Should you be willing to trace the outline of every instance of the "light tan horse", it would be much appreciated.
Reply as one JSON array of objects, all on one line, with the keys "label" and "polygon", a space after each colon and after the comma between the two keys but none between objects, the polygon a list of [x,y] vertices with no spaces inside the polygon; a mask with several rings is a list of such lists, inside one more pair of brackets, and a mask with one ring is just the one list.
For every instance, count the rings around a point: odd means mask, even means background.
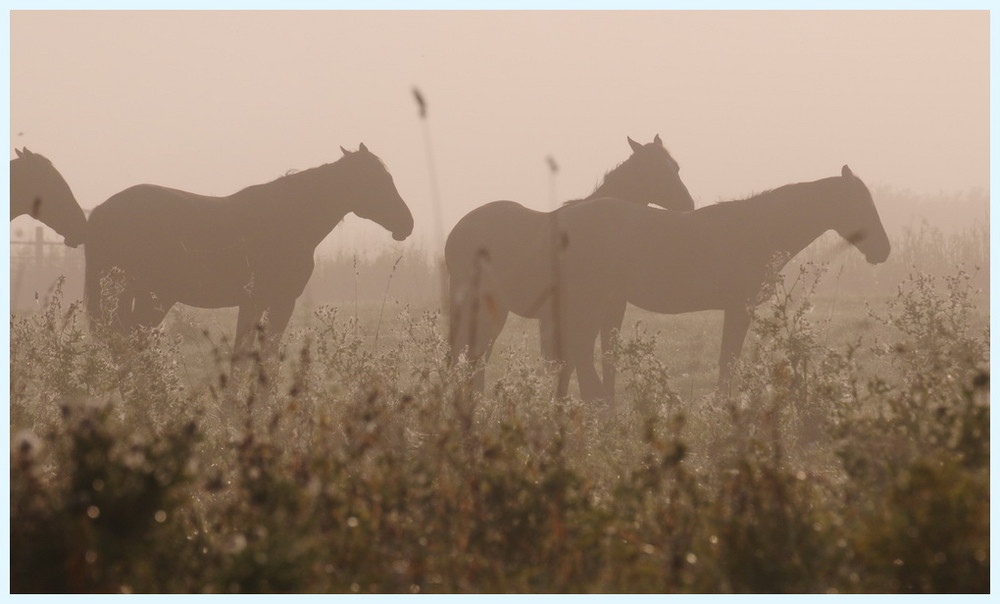
[{"label": "light tan horse", "polygon": [[[158,186],[139,185],[120,192],[93,210],[90,219],[90,234],[86,248],[86,303],[91,319],[120,330],[159,324],[175,302],[203,308],[239,307],[234,350],[244,350],[253,328],[266,314],[270,347],[276,345],[314,268],[313,250],[349,212],[378,223],[392,233],[395,240],[403,240],[412,232],[414,220],[383,163],[362,144],[357,152],[344,151],[339,161],[287,175],[269,183],[249,187],[227,197],[211,197]],[[101,281],[115,267],[124,273],[124,288],[108,307],[103,306]]]},{"label": "light tan horse", "polygon": [[[593,364],[595,339],[610,317],[621,317],[628,303],[652,312],[676,314],[704,310],[722,310],[725,314],[719,365],[721,385],[728,384],[734,362],[738,360],[749,324],[751,305],[757,302],[768,273],[776,258],[787,261],[824,233],[832,229],[864,254],[870,264],[882,263],[890,254],[890,245],[870,193],[865,184],[844,165],[840,176],[784,186],[743,200],[719,203],[688,212],[666,211],[617,200],[601,199],[565,208],[559,225],[566,244],[560,255],[560,280],[564,303],[560,317],[567,363],[578,372],[582,398],[613,400],[613,393],[598,377]],[[509,272],[514,275],[544,273],[550,252],[541,238],[541,244],[525,248],[519,257],[521,264]],[[522,300],[538,295],[541,285],[528,292],[523,285],[532,281],[523,277],[514,282],[522,284],[518,294]]]},{"label": "light tan horse", "polygon": [[[643,145],[627,138],[633,154],[607,174],[593,193],[585,199],[572,201],[551,212],[537,212],[512,201],[496,201],[477,208],[461,219],[452,230],[446,243],[445,255],[450,281],[450,342],[452,363],[464,352],[471,361],[488,360],[495,340],[511,312],[524,317],[540,319],[542,353],[546,359],[563,362],[559,384],[567,383],[573,366],[568,365],[563,335],[555,320],[564,304],[560,289],[552,284],[559,282],[560,262],[554,260],[559,248],[553,245],[561,228],[561,215],[600,198],[615,197],[640,206],[652,203],[674,210],[692,210],[695,204],[679,175],[679,166],[666,150],[658,134],[652,143]],[[481,367],[474,375],[473,384],[479,391],[484,387],[484,374]],[[602,331],[602,345],[606,351],[611,333]],[[615,324],[615,317],[606,320],[609,325]]]},{"label": "light tan horse", "polygon": [[27,214],[47,225],[64,237],[65,244],[71,247],[76,247],[85,241],[87,226],[87,219],[65,180],[48,159],[25,148],[16,152],[17,158],[10,161],[10,216],[11,220],[21,215]]}]

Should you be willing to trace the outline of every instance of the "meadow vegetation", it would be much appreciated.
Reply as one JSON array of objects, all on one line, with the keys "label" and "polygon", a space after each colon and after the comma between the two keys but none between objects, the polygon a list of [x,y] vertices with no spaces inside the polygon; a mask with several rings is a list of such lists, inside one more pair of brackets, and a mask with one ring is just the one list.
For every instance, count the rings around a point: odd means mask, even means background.
[{"label": "meadow vegetation", "polygon": [[[472,366],[448,364],[446,319],[438,311],[433,263],[387,255],[361,263],[341,258],[341,300],[322,306],[319,292],[300,305],[277,360],[251,355],[231,363],[233,313],[176,308],[161,327],[122,337],[92,335],[78,301],[64,300],[57,286],[37,313],[12,315],[10,327],[11,538],[10,575],[12,592],[92,592],[237,593],[260,592],[433,593],[473,592],[942,593],[989,592],[989,401],[988,238],[985,230],[944,236],[929,228],[894,239],[890,262],[874,268],[833,240],[822,240],[789,265],[756,315],[732,391],[714,390],[721,318],[709,312],[667,317],[631,310],[611,355],[620,373],[616,407],[552,399],[554,380],[538,359],[535,324],[513,320],[488,367],[487,391],[479,397],[464,386]],[[359,294],[362,273],[380,275]]]}]

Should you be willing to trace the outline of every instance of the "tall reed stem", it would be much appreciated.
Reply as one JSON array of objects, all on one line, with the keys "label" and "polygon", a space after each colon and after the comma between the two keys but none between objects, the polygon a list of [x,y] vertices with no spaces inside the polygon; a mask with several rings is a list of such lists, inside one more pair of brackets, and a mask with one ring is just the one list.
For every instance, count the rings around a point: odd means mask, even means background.
[{"label": "tall reed stem", "polygon": [[428,166],[431,189],[431,198],[434,215],[435,241],[435,263],[438,267],[440,288],[440,296],[442,312],[447,312],[449,306],[447,293],[448,287],[447,275],[443,251],[444,246],[443,221],[442,211],[439,196],[439,191],[430,133],[427,117],[427,104],[422,94],[418,88],[414,87],[412,91],[418,105]]}]

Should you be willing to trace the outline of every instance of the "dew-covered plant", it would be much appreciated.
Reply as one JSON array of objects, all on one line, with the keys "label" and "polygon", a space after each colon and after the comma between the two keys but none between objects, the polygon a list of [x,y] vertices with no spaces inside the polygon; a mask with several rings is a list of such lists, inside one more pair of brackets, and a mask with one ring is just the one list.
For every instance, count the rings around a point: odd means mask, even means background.
[{"label": "dew-covered plant", "polygon": [[774,287],[758,309],[733,392],[688,397],[676,386],[675,361],[661,352],[672,333],[638,328],[620,334],[612,355],[620,376],[616,408],[552,398],[554,379],[524,341],[497,351],[486,393],[471,393],[466,385],[476,366],[449,363],[441,314],[403,307],[394,322],[369,323],[326,306],[294,322],[276,359],[256,348],[235,362],[225,339],[181,321],[120,336],[89,331],[78,304],[64,305],[58,292],[39,313],[11,318],[11,586],[13,592],[334,593],[707,592],[983,592],[989,587],[989,408],[988,339],[972,282],[960,273],[942,282],[918,276],[904,282],[886,306],[874,306],[853,338],[828,337],[843,324],[813,309],[823,267],[807,264]]}]

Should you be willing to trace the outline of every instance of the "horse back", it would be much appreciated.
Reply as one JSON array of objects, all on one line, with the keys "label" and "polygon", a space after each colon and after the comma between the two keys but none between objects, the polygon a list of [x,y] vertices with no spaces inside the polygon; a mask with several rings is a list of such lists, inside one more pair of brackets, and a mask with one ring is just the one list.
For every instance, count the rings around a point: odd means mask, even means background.
[{"label": "horse back", "polygon": [[95,208],[91,214],[91,225],[101,230],[103,237],[114,238],[131,234],[147,237],[149,233],[167,233],[183,227],[187,223],[193,225],[215,220],[213,206],[218,208],[219,204],[212,201],[216,199],[153,185],[136,185],[117,193]]},{"label": "horse back", "polygon": [[477,260],[495,261],[499,258],[523,257],[529,254],[530,243],[537,240],[544,230],[545,213],[532,210],[512,201],[495,201],[475,209],[462,218],[451,231],[445,244],[445,258],[449,269],[459,273],[469,269]]},{"label": "horse back", "polygon": [[616,235],[618,270],[624,281],[623,287],[630,303],[653,312],[678,313],[705,310],[718,310],[745,304],[747,298],[757,293],[763,276],[762,271],[770,253],[756,241],[760,236],[745,219],[726,215],[727,208],[711,206],[692,211],[680,212],[630,205],[619,208],[624,218],[620,223],[621,232]]},{"label": "horse back", "polygon": [[92,212],[90,226],[93,237],[85,249],[88,271],[96,280],[102,271],[115,267],[121,268],[138,286],[157,293],[161,297],[203,307],[233,306],[239,303],[243,290],[254,272],[259,272],[261,253],[247,236],[247,231],[236,218],[233,205],[225,199],[200,195],[153,185],[137,185],[114,195]]},{"label": "horse back", "polygon": [[550,261],[552,248],[551,213],[535,211],[515,202],[503,200],[486,204],[470,212],[457,223],[449,235],[445,248],[445,258],[453,290],[461,290],[476,282],[481,290],[488,291],[512,311],[523,316],[536,316],[538,309],[538,302],[551,283]]}]

